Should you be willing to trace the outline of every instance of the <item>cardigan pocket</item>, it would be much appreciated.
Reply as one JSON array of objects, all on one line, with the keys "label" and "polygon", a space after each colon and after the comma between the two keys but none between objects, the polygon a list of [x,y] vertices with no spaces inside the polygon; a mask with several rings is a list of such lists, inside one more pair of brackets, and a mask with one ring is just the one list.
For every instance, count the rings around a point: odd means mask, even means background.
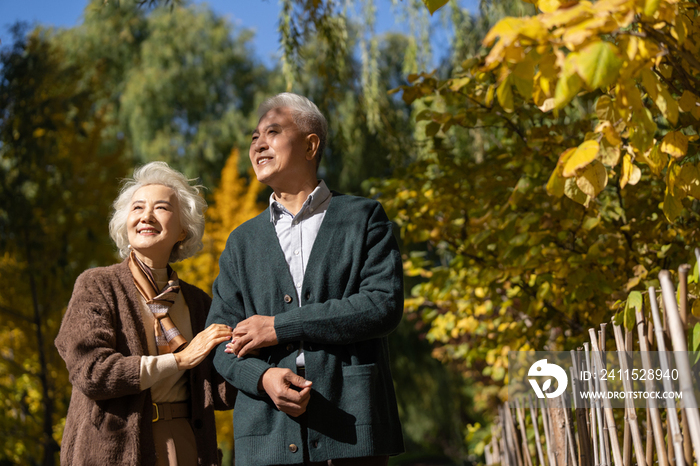
[{"label": "cardigan pocket", "polygon": [[127,417],[128,413],[114,413],[114,408],[124,411],[123,405],[127,404],[122,400],[112,403],[112,400],[101,400],[95,402],[92,409],[90,418],[93,425],[98,431],[107,434],[118,433],[127,428],[128,424]]},{"label": "cardigan pocket", "polygon": [[354,425],[365,425],[372,424],[377,416],[376,409],[376,389],[377,373],[378,369],[376,364],[366,364],[362,365],[353,365],[343,366],[342,370],[343,374],[343,388],[340,403],[339,405],[340,409],[352,415],[355,420]]}]

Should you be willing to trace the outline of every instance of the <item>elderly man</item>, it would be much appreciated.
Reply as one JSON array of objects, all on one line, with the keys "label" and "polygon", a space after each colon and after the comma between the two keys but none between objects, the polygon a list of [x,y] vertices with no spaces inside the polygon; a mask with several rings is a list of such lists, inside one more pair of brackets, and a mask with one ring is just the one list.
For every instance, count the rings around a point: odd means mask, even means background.
[{"label": "elderly man", "polygon": [[331,192],[323,181],[317,180],[317,168],[326,142],[327,122],[316,106],[306,98],[285,92],[267,100],[259,108],[260,120],[252,136],[249,156],[258,180],[273,188],[269,209],[232,232],[220,260],[220,272],[213,286],[213,302],[207,325],[217,322],[235,327],[231,344],[217,347],[214,366],[239,392],[234,411],[236,465],[260,466],[290,464],[319,465],[387,465],[388,457],[403,452],[403,440],[389,364],[387,335],[396,328],[402,316],[403,300],[402,263],[390,222],[378,201]]}]

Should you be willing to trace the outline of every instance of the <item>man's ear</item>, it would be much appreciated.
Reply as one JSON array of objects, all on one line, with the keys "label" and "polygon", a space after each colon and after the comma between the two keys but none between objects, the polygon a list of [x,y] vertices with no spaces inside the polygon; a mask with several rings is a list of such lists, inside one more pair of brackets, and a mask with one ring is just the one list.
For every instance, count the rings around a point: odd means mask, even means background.
[{"label": "man's ear", "polygon": [[306,159],[310,161],[316,158],[320,142],[320,138],[317,135],[313,133],[306,136],[307,149],[306,150]]}]

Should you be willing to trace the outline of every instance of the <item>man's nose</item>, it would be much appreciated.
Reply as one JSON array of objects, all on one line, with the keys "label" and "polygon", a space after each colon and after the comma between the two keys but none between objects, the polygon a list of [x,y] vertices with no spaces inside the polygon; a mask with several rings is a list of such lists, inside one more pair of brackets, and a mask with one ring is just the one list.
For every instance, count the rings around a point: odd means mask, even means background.
[{"label": "man's nose", "polygon": [[264,150],[268,149],[268,146],[266,140],[262,137],[258,137],[254,143],[253,144],[253,148],[255,152],[261,152]]}]

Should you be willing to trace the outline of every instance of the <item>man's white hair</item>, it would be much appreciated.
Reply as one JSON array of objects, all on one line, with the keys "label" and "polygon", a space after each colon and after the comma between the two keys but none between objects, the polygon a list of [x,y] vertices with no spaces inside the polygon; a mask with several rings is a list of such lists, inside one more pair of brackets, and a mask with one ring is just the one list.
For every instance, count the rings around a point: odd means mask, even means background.
[{"label": "man's white hair", "polygon": [[164,162],[151,162],[135,170],[132,178],[125,179],[119,195],[113,204],[114,211],[109,225],[110,235],[117,247],[122,258],[126,258],[129,254],[129,244],[127,226],[127,219],[132,198],[137,190],[148,185],[163,185],[173,189],[178,200],[181,225],[186,232],[186,238],[174,246],[168,262],[175,262],[183,260],[192,256],[202,249],[202,239],[205,223],[204,212],[207,207],[207,203],[199,193],[203,186],[199,185],[190,185],[190,180],[178,171],[171,168]]},{"label": "man's white hair", "polygon": [[289,107],[292,111],[292,117],[299,130],[306,134],[316,134],[319,138],[319,146],[316,155],[318,168],[326,144],[328,127],[326,119],[315,104],[305,97],[292,93],[285,92],[276,95],[265,100],[258,108],[258,117],[261,118],[271,110],[283,107]]}]

